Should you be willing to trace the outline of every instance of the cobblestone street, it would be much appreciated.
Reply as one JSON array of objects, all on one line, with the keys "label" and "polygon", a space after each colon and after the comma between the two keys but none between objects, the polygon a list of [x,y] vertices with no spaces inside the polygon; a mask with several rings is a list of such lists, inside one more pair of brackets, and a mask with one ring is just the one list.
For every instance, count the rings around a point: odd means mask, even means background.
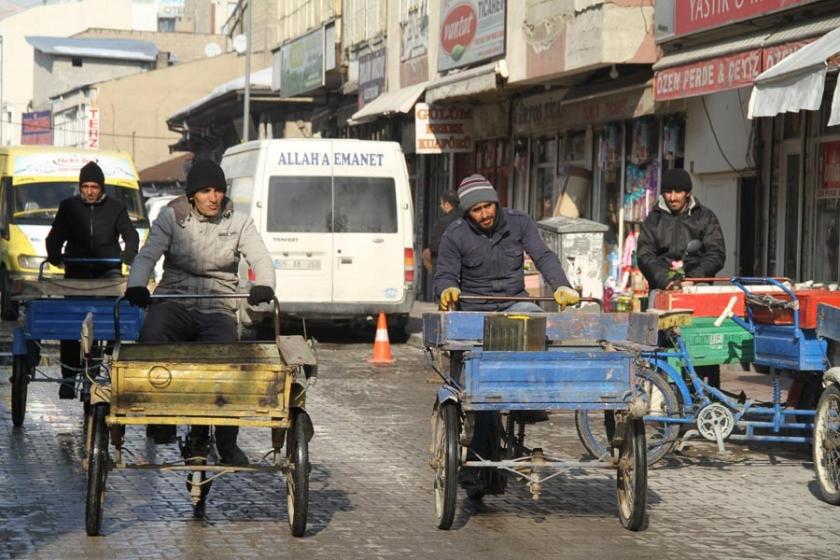
[{"label": "cobblestone street", "polygon": [[[0,381],[0,556],[19,558],[401,558],[496,558],[531,557],[591,558],[835,558],[840,547],[840,510],[817,500],[809,449],[792,447],[742,447],[729,443],[726,456],[718,456],[715,445],[695,441],[677,456],[649,470],[649,526],[639,534],[623,530],[618,522],[613,471],[570,472],[546,484],[541,501],[534,502],[522,484],[511,483],[505,496],[489,496],[480,504],[469,503],[461,493],[453,530],[435,529],[431,471],[428,467],[431,407],[438,386],[419,349],[409,345],[393,345],[397,367],[373,368],[367,364],[371,346],[367,340],[323,342],[320,348],[320,380],[309,395],[308,407],[314,424],[309,526],[305,538],[293,539],[288,533],[284,479],[279,474],[225,476],[213,483],[205,520],[195,521],[183,481],[174,475],[147,471],[112,471],[108,477],[102,537],[86,537],[84,527],[85,473],[81,467],[82,406],[74,401],[58,401],[54,384],[31,384],[25,426],[12,428],[7,366]],[[532,430],[531,442],[572,458],[583,457],[570,416],[558,416]],[[147,445],[142,429],[129,427],[126,438],[129,450],[158,459],[177,459],[176,445]],[[246,430],[239,442],[254,462],[271,446],[268,430]]]}]

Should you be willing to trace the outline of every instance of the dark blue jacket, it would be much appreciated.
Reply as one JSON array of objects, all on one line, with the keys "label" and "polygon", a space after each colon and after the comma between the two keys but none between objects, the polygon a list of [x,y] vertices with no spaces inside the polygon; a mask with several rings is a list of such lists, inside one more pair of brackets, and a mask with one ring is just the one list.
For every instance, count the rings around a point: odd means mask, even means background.
[{"label": "dark blue jacket", "polygon": [[[570,285],[556,255],[550,251],[539,235],[536,224],[531,217],[522,211],[499,208],[497,225],[490,234],[484,233],[473,221],[466,217],[459,218],[447,228],[441,241],[436,262],[435,291],[437,298],[448,287],[458,287],[463,295],[502,296],[527,296],[524,286],[523,252],[527,252],[545,279],[553,289]],[[465,302],[461,306],[462,310],[479,311],[499,310],[509,307],[513,302]]]}]

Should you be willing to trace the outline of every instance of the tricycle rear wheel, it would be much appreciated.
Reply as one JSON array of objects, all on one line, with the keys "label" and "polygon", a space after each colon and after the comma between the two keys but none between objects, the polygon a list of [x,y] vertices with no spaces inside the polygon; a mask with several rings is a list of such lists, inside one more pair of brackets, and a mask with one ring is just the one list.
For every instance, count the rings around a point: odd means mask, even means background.
[{"label": "tricycle rear wheel", "polygon": [[619,446],[619,451],[617,475],[617,497],[620,521],[623,527],[632,531],[637,531],[642,528],[646,511],[647,477],[647,449],[645,439],[645,428],[644,421],[640,418],[633,418],[626,423],[625,433]]},{"label": "tricycle rear wheel", "polygon": [[307,426],[310,421],[306,411],[300,410],[293,417],[293,424],[287,432],[287,454],[289,470],[287,474],[287,496],[288,518],[291,534],[296,537],[300,537],[304,535],[307,523],[309,476],[311,468],[309,460]]},{"label": "tricycle rear wheel", "polygon": [[12,382],[12,419],[14,427],[18,427],[23,424],[25,415],[27,396],[29,379],[29,369],[26,356],[22,355],[15,355],[13,359],[11,384]]},{"label": "tricycle rear wheel", "polygon": [[108,413],[108,404],[101,403],[93,406],[91,417],[92,427],[92,442],[88,464],[88,472],[86,506],[86,531],[89,536],[99,535],[104,507],[104,500],[109,458],[108,452],[109,434],[105,419]]},{"label": "tricycle rear wheel", "polygon": [[434,448],[433,466],[435,470],[434,493],[438,528],[445,530],[450,528],[454,520],[457,492],[457,485],[460,451],[459,438],[460,426],[457,406],[451,402],[446,402],[438,407],[434,431]]},{"label": "tricycle rear wheel", "polygon": [[813,451],[813,458],[818,482],[822,499],[831,505],[840,505],[840,387],[832,383],[823,392],[818,403],[814,420]]}]

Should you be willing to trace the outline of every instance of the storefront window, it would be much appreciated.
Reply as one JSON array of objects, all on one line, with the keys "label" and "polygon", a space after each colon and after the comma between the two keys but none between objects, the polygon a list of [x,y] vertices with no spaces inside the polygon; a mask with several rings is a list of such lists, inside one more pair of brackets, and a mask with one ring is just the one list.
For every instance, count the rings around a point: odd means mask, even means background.
[{"label": "storefront window", "polygon": [[816,186],[816,220],[817,224],[814,266],[814,280],[822,282],[837,282],[840,277],[840,263],[838,263],[838,254],[840,254],[840,141],[822,142],[818,151],[819,155],[819,167],[818,182]]},{"label": "storefront window", "polygon": [[598,219],[610,227],[605,240],[609,246],[618,245],[618,226],[621,191],[620,175],[621,169],[621,141],[622,129],[620,124],[614,123],[600,129],[596,133],[596,148],[595,187],[600,194],[599,198]]},{"label": "storefront window", "polygon": [[483,175],[496,187],[501,205],[505,207],[509,206],[508,189],[508,141],[504,139],[482,141],[476,143],[475,164],[475,172]]},{"label": "storefront window", "polygon": [[533,173],[535,189],[535,201],[531,214],[537,220],[553,216],[553,211],[557,201],[557,193],[555,187],[555,179],[557,164],[557,137],[545,137],[536,139],[535,143]]},{"label": "storefront window", "polygon": [[657,159],[658,149],[658,133],[655,121],[649,118],[643,118],[632,121],[628,128],[625,188],[623,204],[625,221],[636,223],[642,222],[655,204],[658,192],[658,173],[659,167]]}]

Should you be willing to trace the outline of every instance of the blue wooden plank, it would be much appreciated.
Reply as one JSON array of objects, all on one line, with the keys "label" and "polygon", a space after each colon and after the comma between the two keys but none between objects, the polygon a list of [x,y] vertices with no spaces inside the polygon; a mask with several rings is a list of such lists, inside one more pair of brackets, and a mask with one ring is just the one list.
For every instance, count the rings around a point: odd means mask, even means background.
[{"label": "blue wooden plank", "polygon": [[[626,341],[649,345],[656,345],[658,333],[658,316],[650,313],[591,313],[576,311],[569,311],[560,313],[547,313],[547,336],[550,341],[560,342],[572,339]],[[481,346],[483,335],[484,316],[489,314],[478,312],[440,312],[423,314],[424,343],[428,346],[441,346],[447,344],[462,342],[473,342]]]},{"label": "blue wooden plank", "polygon": [[755,324],[754,346],[755,350],[755,363],[764,366],[797,371],[824,371],[826,364],[827,342],[819,337],[814,329],[807,329],[801,330],[802,336],[794,337],[794,330],[793,326]]},{"label": "blue wooden plank", "polygon": [[[79,340],[81,325],[88,312],[93,312],[93,334],[95,340],[114,340],[114,326],[113,313],[115,300],[104,298],[55,298],[31,301],[27,304],[26,317],[26,333],[32,340]],[[121,340],[138,340],[143,318],[142,310],[123,301],[120,306],[120,324]]]},{"label": "blue wooden plank", "polygon": [[817,335],[834,341],[840,341],[840,308],[828,304],[820,303],[817,308]]},{"label": "blue wooden plank", "polygon": [[630,353],[586,350],[554,350],[547,352],[491,352],[475,351],[465,354],[465,389],[463,402],[466,410],[488,409],[485,405],[500,409],[537,409],[542,410],[588,408],[625,408],[632,395],[635,355]]}]

